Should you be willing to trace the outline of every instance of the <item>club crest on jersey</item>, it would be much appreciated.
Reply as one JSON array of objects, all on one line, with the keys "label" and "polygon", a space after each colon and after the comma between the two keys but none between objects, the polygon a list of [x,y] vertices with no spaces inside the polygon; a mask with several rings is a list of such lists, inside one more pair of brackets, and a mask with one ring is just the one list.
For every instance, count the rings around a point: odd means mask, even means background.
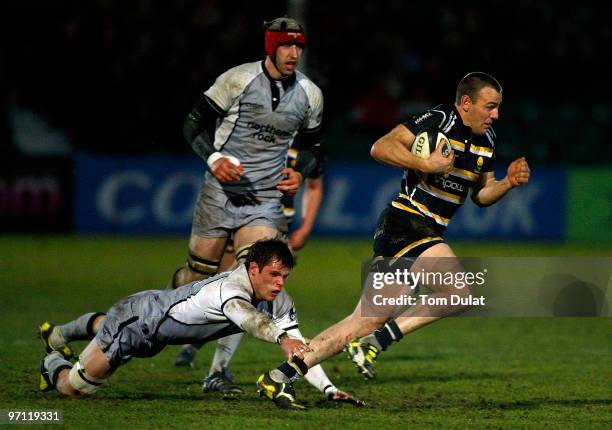
[{"label": "club crest on jersey", "polygon": [[483,157],[481,156],[479,156],[477,160],[476,172],[480,172],[481,169],[483,165],[484,161]]}]

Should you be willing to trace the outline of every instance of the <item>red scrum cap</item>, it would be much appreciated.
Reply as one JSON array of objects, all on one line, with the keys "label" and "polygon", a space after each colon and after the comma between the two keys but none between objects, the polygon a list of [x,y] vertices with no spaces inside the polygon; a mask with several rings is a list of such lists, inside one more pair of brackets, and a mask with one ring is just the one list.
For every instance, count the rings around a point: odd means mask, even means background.
[{"label": "red scrum cap", "polygon": [[306,43],[306,38],[302,25],[294,19],[286,17],[281,17],[270,21],[264,22],[265,34],[265,50],[267,55],[275,62],[275,52],[278,47],[279,46],[286,43],[296,44],[304,48]]}]

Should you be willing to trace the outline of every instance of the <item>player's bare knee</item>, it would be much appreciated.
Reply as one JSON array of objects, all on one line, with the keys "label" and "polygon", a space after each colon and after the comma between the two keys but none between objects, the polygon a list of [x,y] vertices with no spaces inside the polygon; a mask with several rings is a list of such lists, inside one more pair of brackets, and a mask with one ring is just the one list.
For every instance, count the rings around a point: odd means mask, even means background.
[{"label": "player's bare knee", "polygon": [[75,397],[79,396],[80,392],[71,385],[70,380],[70,376],[71,369],[62,369],[59,374],[56,382],[55,387],[57,391],[64,395]]},{"label": "player's bare knee", "polygon": [[104,321],[106,317],[106,314],[102,313],[98,313],[92,318],[91,327],[93,334],[97,333],[100,327]]}]

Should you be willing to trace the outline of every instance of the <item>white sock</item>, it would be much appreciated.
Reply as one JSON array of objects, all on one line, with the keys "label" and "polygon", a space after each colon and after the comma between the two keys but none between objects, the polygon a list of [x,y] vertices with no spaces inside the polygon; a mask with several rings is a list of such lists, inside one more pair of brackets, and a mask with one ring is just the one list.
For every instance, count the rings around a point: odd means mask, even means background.
[{"label": "white sock", "polygon": [[242,332],[234,335],[227,336],[218,340],[217,342],[217,346],[209,373],[210,374],[217,372],[223,372],[225,368],[229,367],[230,362],[244,335]]},{"label": "white sock", "polygon": [[283,373],[279,370],[278,369],[274,369],[269,372],[270,374],[271,379],[276,382],[289,383],[291,382],[289,378]]}]

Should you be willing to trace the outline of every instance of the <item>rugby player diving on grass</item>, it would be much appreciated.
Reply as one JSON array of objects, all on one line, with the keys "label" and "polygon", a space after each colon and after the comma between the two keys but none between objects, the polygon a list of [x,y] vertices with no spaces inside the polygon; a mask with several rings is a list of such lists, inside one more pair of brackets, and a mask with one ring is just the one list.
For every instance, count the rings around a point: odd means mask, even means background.
[{"label": "rugby player diving on grass", "polygon": [[[469,194],[476,205],[483,207],[496,203],[512,189],[524,185],[529,181],[530,169],[524,157],[518,158],[507,167],[507,175],[501,180],[495,180],[494,166],[497,137],[491,125],[499,118],[499,109],[502,97],[502,87],[496,79],[486,73],[472,72],[463,77],[458,84],[454,104],[440,105],[412,117],[375,142],[371,150],[372,157],[384,164],[404,169],[400,192],[380,215],[374,238],[374,257],[370,273],[394,269],[393,265],[407,265],[412,272],[458,274],[465,271],[442,235],[454,214],[462,205]],[[360,373],[369,378],[375,377],[375,362],[380,353],[407,334],[442,318],[463,312],[470,307],[464,304],[471,296],[470,288],[434,282],[423,285],[431,290],[430,297],[437,299],[435,305],[419,302],[407,309],[398,308],[389,313],[377,314],[373,301],[364,294],[351,315],[318,335],[309,344],[311,351],[306,352],[303,360],[297,358],[259,377],[258,385],[260,393],[282,407],[301,407],[295,401],[293,383],[311,367],[335,355],[344,348]],[[411,151],[416,136],[422,131],[439,130],[451,141],[452,149],[445,157],[440,144],[428,159],[416,157]],[[461,299],[459,305],[451,305],[454,294]],[[292,403],[286,401],[286,397],[293,397]]]},{"label": "rugby player diving on grass", "polygon": [[[251,247],[244,263],[232,272],[222,273],[206,280],[193,282],[172,290],[149,290],[132,295],[117,302],[105,313],[88,313],[67,324],[57,326],[45,321],[39,328],[39,334],[47,353],[40,365],[40,389],[45,392],[54,389],[65,395],[76,396],[95,393],[119,367],[135,357],[153,357],[167,345],[178,345],[193,342],[204,342],[244,331],[261,340],[278,344],[287,358],[298,357],[303,358],[303,353],[309,349],[300,333],[293,301],[284,290],[284,284],[294,265],[293,256],[285,242],[271,239],[257,242]],[[323,370],[319,368],[313,374],[312,385],[319,385],[327,381],[326,393],[329,400],[362,405],[360,401],[349,394],[336,389],[328,380]],[[70,360],[73,355],[69,342],[92,339],[74,365]]]}]

